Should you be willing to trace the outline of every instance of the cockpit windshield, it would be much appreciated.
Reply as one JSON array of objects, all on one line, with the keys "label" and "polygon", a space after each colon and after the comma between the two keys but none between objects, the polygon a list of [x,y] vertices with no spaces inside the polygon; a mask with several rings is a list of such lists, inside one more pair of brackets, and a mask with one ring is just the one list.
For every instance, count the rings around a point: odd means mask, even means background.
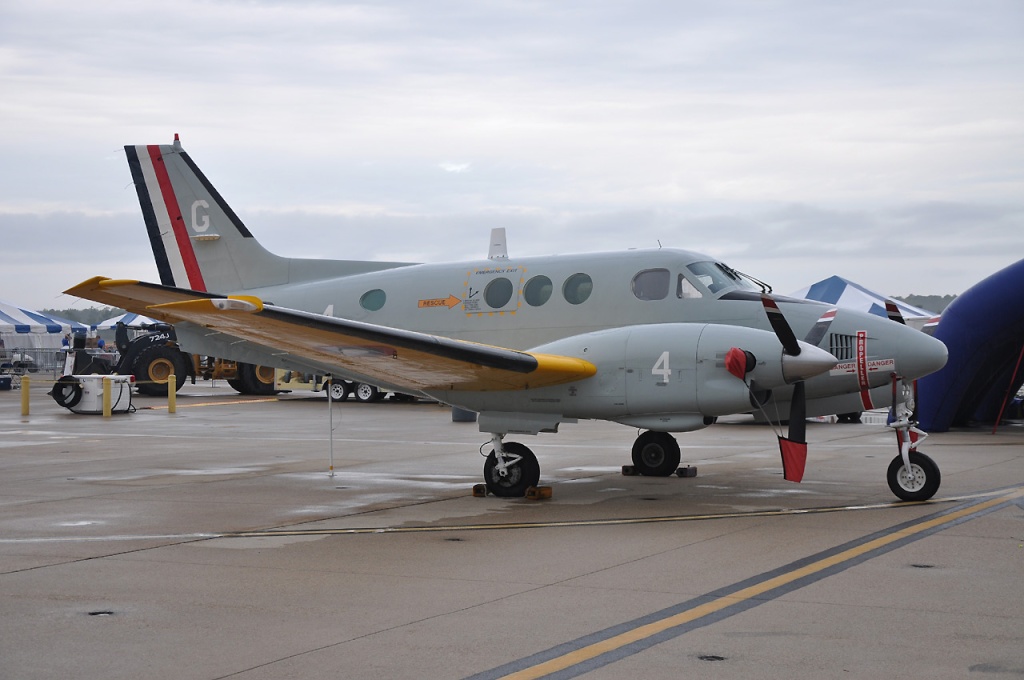
[{"label": "cockpit windshield", "polygon": [[761,289],[746,277],[735,270],[721,263],[709,261],[691,263],[687,268],[694,278],[713,294],[717,294],[729,290],[748,290],[757,291]]}]

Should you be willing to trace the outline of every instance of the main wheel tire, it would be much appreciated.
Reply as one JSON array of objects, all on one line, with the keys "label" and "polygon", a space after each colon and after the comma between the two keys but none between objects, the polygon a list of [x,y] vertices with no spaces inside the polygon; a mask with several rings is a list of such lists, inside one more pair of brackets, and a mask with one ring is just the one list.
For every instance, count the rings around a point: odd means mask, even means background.
[{"label": "main wheel tire", "polygon": [[664,432],[648,431],[638,436],[632,448],[632,461],[637,471],[646,476],[657,476],[664,477],[673,474],[679,466],[680,460],[680,450],[675,438]]},{"label": "main wheel tire", "polygon": [[244,383],[240,378],[230,378],[227,381],[230,387],[231,387],[236,391],[241,394],[248,394],[247,388]]},{"label": "main wheel tire", "polygon": [[901,455],[897,455],[891,462],[888,468],[887,475],[888,484],[893,493],[902,500],[916,502],[925,501],[931,498],[938,490],[941,480],[941,475],[938,467],[932,459],[926,455],[912,450],[909,454],[910,469],[905,466]]},{"label": "main wheel tire", "polygon": [[357,400],[362,403],[367,403],[376,402],[382,400],[386,395],[380,391],[377,387],[366,383],[359,383],[355,388],[354,393]]},{"label": "main wheel tire", "polygon": [[528,447],[516,442],[507,442],[502,445],[506,453],[522,457],[519,461],[508,467],[506,476],[502,477],[499,473],[497,467],[497,459],[493,449],[486,459],[484,470],[485,483],[489,493],[501,497],[524,497],[528,488],[537,486],[540,478],[540,467],[535,455]]},{"label": "main wheel tire", "polygon": [[343,381],[337,380],[339,381],[331,380],[326,386],[326,391],[330,400],[334,402],[342,401],[346,400],[349,394],[349,385]]},{"label": "main wheel tire", "polygon": [[152,345],[143,350],[134,363],[133,370],[139,392],[144,395],[164,397],[168,396],[168,380],[173,373],[176,378],[176,391],[180,390],[185,381],[187,373],[187,366],[184,358],[180,351],[173,347],[165,345]]}]

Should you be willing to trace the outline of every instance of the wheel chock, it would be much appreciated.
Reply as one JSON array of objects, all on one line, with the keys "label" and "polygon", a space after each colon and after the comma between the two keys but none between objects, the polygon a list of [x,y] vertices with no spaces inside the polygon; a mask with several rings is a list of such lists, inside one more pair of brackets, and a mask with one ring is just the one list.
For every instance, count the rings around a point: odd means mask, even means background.
[{"label": "wheel chock", "polygon": [[473,497],[487,497],[487,489],[486,484],[475,484],[472,489],[472,493]]},{"label": "wheel chock", "polygon": [[697,468],[694,466],[687,466],[685,467],[680,467],[676,470],[675,474],[681,478],[692,478],[697,476]]},{"label": "wheel chock", "polygon": [[640,472],[632,465],[622,465],[622,476],[639,476]]},{"label": "wheel chock", "polygon": [[528,500],[541,500],[550,499],[552,496],[552,488],[549,486],[539,486],[535,487],[528,487],[525,494],[525,498]]}]

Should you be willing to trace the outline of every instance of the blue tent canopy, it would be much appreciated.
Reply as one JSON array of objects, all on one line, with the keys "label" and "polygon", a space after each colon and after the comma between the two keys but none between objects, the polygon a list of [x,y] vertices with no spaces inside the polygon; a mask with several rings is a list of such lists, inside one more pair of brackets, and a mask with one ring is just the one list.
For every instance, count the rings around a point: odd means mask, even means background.
[{"label": "blue tent canopy", "polygon": [[0,299],[0,331],[7,333],[27,334],[36,333],[61,334],[76,331],[86,332],[88,328],[82,324],[57,317],[49,316],[31,309],[20,307]]},{"label": "blue tent canopy", "polygon": [[926,321],[938,315],[932,312],[915,307],[904,302],[888,298],[859,284],[838,276],[832,276],[793,293],[792,297],[814,300],[837,306],[861,310],[878,316],[887,317],[886,300],[892,301],[896,305],[907,322],[919,328]]}]

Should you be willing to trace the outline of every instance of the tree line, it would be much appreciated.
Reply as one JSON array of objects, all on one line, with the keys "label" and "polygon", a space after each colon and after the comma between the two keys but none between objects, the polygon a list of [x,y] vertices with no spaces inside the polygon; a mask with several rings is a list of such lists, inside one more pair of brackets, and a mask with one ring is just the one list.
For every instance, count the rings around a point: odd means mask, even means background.
[{"label": "tree line", "polygon": [[112,317],[123,315],[125,310],[113,307],[90,307],[86,308],[48,309],[39,310],[44,314],[58,317],[83,324],[87,326],[93,325]]}]

